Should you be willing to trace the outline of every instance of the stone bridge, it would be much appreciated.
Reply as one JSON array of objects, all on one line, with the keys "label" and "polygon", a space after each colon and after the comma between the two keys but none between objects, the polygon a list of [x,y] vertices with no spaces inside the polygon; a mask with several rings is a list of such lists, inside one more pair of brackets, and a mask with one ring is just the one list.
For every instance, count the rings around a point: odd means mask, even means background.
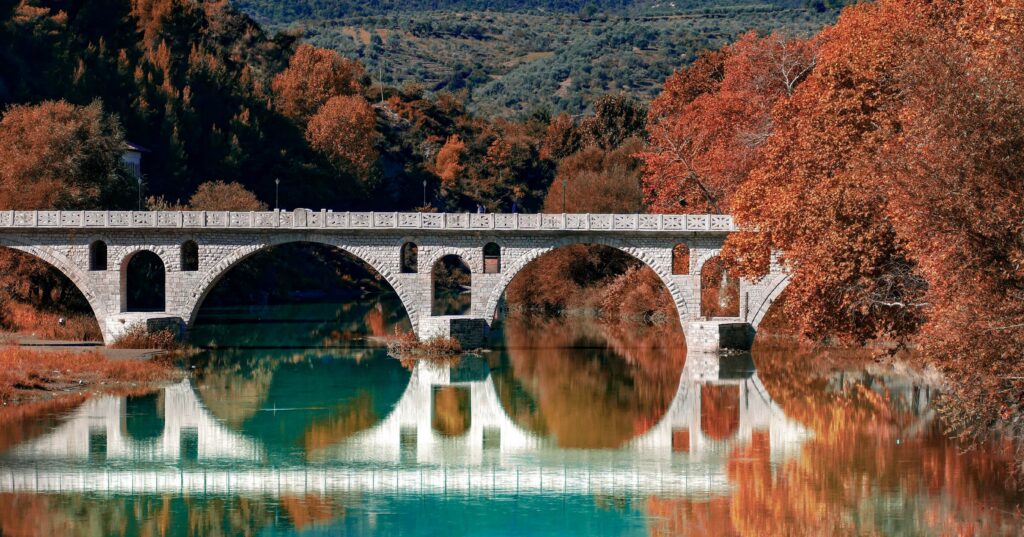
[{"label": "stone bridge", "polygon": [[[185,330],[191,327],[207,294],[231,268],[260,250],[287,243],[305,242],[329,245],[355,256],[383,278],[399,296],[418,337],[453,336],[474,347],[485,340],[487,331],[497,316],[506,287],[529,262],[554,249],[573,244],[597,244],[619,249],[652,268],[671,294],[691,348],[711,350],[723,346],[748,346],[761,319],[790,280],[774,262],[770,274],[758,281],[741,280],[736,316],[710,319],[700,312],[701,272],[706,262],[720,252],[724,239],[737,229],[729,215],[605,214],[499,214],[297,211],[288,212],[132,211],[0,211],[0,244],[36,256],[62,272],[77,286],[91,306],[107,343],[114,341],[131,325],[171,323]],[[461,315],[438,315],[431,311],[435,292],[431,269],[444,257],[455,256],[471,271],[469,311]],[[146,261],[151,270],[145,278],[130,277],[129,265]],[[136,294],[149,297],[142,303],[131,303]]]}]

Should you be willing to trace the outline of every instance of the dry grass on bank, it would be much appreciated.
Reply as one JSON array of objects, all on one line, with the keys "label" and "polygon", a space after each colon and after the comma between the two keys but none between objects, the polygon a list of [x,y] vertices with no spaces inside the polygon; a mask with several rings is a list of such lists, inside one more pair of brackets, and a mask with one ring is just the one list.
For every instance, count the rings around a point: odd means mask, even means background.
[{"label": "dry grass on bank", "polygon": [[[76,313],[61,314],[56,312],[42,311],[28,304],[8,299],[2,301],[2,313],[0,313],[0,327],[8,331],[29,335],[41,339],[73,341],[102,341],[102,336],[99,326],[94,316],[90,314]],[[63,326],[58,322],[61,317],[66,318]]]},{"label": "dry grass on bank", "polygon": [[0,348],[0,406],[49,397],[78,395],[89,390],[100,389],[104,391],[135,388],[145,385],[172,380],[179,376],[180,372],[163,362],[150,360],[111,360],[97,352],[40,352],[18,347],[11,346]]}]

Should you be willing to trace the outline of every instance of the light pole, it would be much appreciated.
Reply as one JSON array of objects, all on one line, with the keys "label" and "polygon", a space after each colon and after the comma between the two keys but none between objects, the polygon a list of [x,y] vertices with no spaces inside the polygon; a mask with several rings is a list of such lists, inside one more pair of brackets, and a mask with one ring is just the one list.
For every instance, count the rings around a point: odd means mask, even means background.
[{"label": "light pole", "polygon": [[279,208],[279,188],[280,180],[279,178],[275,178],[275,211],[280,209]]},{"label": "light pole", "polygon": [[568,184],[567,178],[563,178],[563,213],[567,212],[566,211],[566,200],[567,182]]},{"label": "light pole", "polygon": [[140,174],[137,178],[138,184],[138,210],[141,211],[142,209],[142,178]]},{"label": "light pole", "polygon": [[422,184],[423,186],[423,206],[426,207],[427,203],[427,196],[426,191],[427,185],[427,181],[428,180],[424,179]]}]

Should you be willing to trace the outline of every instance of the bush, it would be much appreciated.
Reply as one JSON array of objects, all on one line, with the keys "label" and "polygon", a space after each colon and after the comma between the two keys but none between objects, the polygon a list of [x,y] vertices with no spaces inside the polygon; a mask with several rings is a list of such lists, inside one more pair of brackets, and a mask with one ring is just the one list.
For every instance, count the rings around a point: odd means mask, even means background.
[{"label": "bush", "polygon": [[388,341],[387,347],[389,355],[400,360],[406,365],[412,364],[415,360],[423,358],[431,359],[451,357],[456,357],[462,354],[463,350],[460,343],[454,339],[446,337],[439,337],[420,342],[415,333],[408,331],[401,331],[396,327],[394,337]]},{"label": "bush", "polygon": [[176,331],[169,329],[164,329],[153,331],[149,331],[144,323],[130,325],[123,334],[108,347],[118,349],[158,349],[174,351],[182,351],[190,347],[179,340]]}]

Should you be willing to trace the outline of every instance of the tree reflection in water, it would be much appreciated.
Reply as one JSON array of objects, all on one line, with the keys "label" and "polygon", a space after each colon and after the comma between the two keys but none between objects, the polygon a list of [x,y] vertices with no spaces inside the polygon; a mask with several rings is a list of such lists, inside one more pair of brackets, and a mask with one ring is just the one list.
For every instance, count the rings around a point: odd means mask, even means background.
[{"label": "tree reflection in water", "polygon": [[674,398],[685,358],[681,329],[675,324],[643,327],[638,325],[615,326],[572,319],[542,319],[514,316],[504,322],[506,347],[495,361],[502,365],[491,372],[504,409],[517,424],[540,435],[553,437],[557,445],[564,448],[617,448],[651,428],[662,417]]},{"label": "tree reflection in water", "polygon": [[762,536],[767,535],[879,535],[902,534],[952,535],[1018,535],[1022,526],[1020,483],[1011,478],[1012,446],[995,445],[965,453],[943,433],[941,426],[920,403],[923,388],[895,375],[876,375],[865,372],[865,360],[832,359],[829,352],[759,346],[754,352],[758,375],[785,413],[814,432],[797,456],[777,464],[770,460],[771,439],[766,435],[754,435],[750,444],[738,446],[730,452],[726,469],[734,490],[728,496],[701,500],[650,497],[647,502],[647,512],[659,520],[650,527],[650,535]]},{"label": "tree reflection in water", "polygon": [[98,536],[169,535],[258,535],[265,529],[285,524],[299,530],[345,517],[347,500],[339,497],[310,496],[256,497],[245,496],[198,498],[175,496],[100,497],[86,494],[42,495],[2,493],[0,497],[0,535],[15,536],[94,535]]}]

